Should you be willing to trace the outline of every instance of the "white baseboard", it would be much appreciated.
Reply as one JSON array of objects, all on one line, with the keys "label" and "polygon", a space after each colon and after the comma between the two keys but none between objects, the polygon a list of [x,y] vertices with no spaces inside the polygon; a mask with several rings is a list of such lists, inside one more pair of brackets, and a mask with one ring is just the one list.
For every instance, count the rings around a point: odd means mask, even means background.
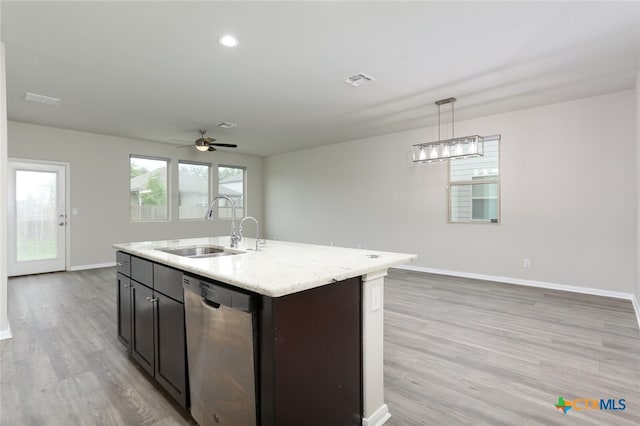
[{"label": "white baseboard", "polygon": [[631,301],[634,307],[636,319],[640,328],[640,305],[637,299],[633,293],[628,293],[604,290],[595,288],[583,287],[552,283],[509,277],[487,275],[439,269],[409,265],[401,265],[393,267],[398,269],[460,277],[484,280],[534,287],[578,293],[608,297],[627,300]]},{"label": "white baseboard", "polygon": [[640,305],[637,297],[634,295],[632,299],[632,303],[635,311],[636,319],[637,319],[639,328],[640,328]]},{"label": "white baseboard", "polygon": [[0,340],[8,339],[12,337],[11,329],[9,324],[7,324],[7,328],[4,330],[0,330]]},{"label": "white baseboard", "polygon": [[116,266],[116,262],[108,262],[106,263],[95,264],[89,265],[81,265],[69,267],[68,271],[76,271],[101,268],[110,267]]},{"label": "white baseboard", "polygon": [[391,418],[391,414],[389,413],[388,406],[384,404],[378,408],[371,416],[362,419],[362,426],[381,426],[385,423]]}]

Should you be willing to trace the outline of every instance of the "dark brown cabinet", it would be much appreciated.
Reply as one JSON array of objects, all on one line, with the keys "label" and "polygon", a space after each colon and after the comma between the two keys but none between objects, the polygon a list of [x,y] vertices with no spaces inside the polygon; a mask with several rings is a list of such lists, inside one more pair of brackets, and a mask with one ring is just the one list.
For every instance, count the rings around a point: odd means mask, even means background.
[{"label": "dark brown cabinet", "polygon": [[117,273],[118,295],[118,338],[125,346],[128,352],[131,352],[131,335],[132,329],[131,316],[131,292],[130,288],[131,282],[130,278],[120,273]]},{"label": "dark brown cabinet", "polygon": [[127,348],[132,358],[160,384],[184,408],[188,408],[188,386],[186,356],[186,342],[182,288],[182,272],[130,255],[130,276],[125,276],[121,267],[123,253],[117,252],[117,259],[119,264],[117,277],[118,285],[118,338]]},{"label": "dark brown cabinet", "polygon": [[[254,330],[254,368],[257,423],[262,426],[293,425],[323,426],[330,425],[361,425],[363,414],[362,282],[359,276],[331,284],[275,298],[255,294],[257,302],[255,315],[252,319]],[[118,337],[129,349],[132,358],[153,377],[184,409],[189,407],[189,384],[187,368],[184,297],[182,286],[183,271],[130,255],[129,262],[118,267]],[[234,385],[232,378],[226,375],[230,388]],[[227,356],[226,363],[233,364],[235,360]],[[216,282],[222,288],[234,286]],[[119,261],[129,255],[120,253]],[[223,322],[220,327],[230,326]]]},{"label": "dark brown cabinet", "polygon": [[177,400],[186,408],[187,400],[187,374],[185,325],[183,304],[159,293],[155,293],[156,302],[154,302],[156,331],[155,336],[155,368],[154,372],[156,380]]},{"label": "dark brown cabinet", "polygon": [[146,286],[135,281],[132,281],[131,291],[132,295],[131,299],[132,305],[132,336],[131,355],[149,374],[154,375],[154,327],[153,296],[153,290]]},{"label": "dark brown cabinet", "polygon": [[261,425],[297,425],[314,426],[337,425],[362,425],[362,338],[361,285],[360,276],[342,281],[334,285],[324,286],[276,298],[263,297],[260,315],[260,393]]}]

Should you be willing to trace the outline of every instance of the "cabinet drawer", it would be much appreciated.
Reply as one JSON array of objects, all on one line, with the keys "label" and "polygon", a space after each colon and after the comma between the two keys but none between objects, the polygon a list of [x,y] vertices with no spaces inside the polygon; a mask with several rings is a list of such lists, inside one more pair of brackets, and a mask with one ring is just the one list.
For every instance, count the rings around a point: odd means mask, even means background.
[{"label": "cabinet drawer", "polygon": [[133,256],[131,256],[131,278],[140,283],[144,284],[149,287],[153,288],[153,263],[149,261]]},{"label": "cabinet drawer", "polygon": [[116,260],[117,272],[129,277],[131,276],[131,255],[118,251],[116,254]]},{"label": "cabinet drawer", "polygon": [[182,272],[159,264],[153,264],[154,282],[154,290],[164,294],[178,301],[183,302]]}]

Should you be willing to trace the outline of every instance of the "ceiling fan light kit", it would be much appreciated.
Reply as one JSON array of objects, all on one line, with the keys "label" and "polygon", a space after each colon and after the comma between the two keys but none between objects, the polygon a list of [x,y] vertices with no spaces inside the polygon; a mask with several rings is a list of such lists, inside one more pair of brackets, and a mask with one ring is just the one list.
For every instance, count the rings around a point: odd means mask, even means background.
[{"label": "ceiling fan light kit", "polygon": [[198,151],[205,152],[210,151],[208,152],[216,151],[216,147],[237,148],[237,144],[217,143],[215,138],[207,137],[205,139],[206,130],[203,129],[199,130],[201,137],[195,141],[195,145],[191,144],[177,147],[182,148],[195,146]]}]

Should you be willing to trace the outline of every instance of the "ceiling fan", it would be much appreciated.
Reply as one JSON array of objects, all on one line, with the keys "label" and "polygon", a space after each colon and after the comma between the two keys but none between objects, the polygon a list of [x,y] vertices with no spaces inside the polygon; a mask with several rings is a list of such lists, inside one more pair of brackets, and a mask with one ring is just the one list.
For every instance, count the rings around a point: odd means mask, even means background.
[{"label": "ceiling fan", "polygon": [[[195,147],[198,151],[216,151],[216,147],[237,148],[237,144],[215,143],[216,139],[209,137],[204,137],[207,131],[203,129],[199,130],[201,137],[195,141]],[[178,148],[192,147],[194,144],[188,144],[190,145],[179,146]]]}]

